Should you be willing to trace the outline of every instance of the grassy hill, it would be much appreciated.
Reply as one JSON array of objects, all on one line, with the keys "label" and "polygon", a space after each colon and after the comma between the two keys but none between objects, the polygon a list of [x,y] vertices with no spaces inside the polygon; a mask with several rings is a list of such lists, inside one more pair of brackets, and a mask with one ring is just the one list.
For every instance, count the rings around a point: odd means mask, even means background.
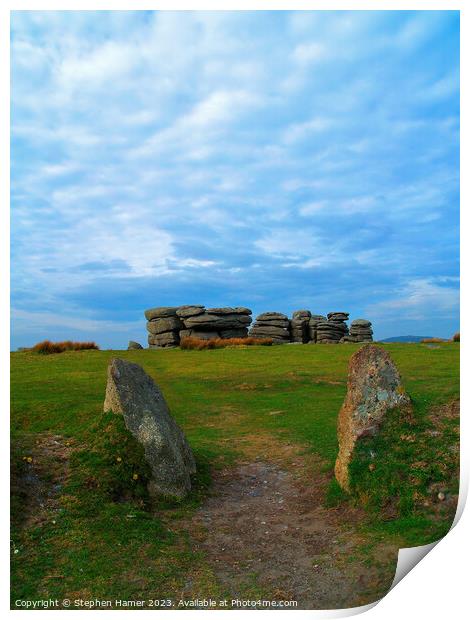
[{"label": "grassy hill", "polygon": [[420,336],[409,335],[405,336],[401,336],[391,337],[382,340],[379,342],[386,343],[420,343],[424,339],[432,338],[429,336]]},{"label": "grassy hill", "polygon": [[[273,446],[289,445],[297,450],[296,467],[304,472],[303,485],[323,479],[320,500],[327,511],[353,510],[360,504],[360,518],[354,527],[358,542],[352,555],[360,562],[379,562],[371,551],[378,543],[396,547],[423,544],[442,536],[451,524],[455,504],[436,501],[437,490],[444,488],[447,495],[455,497],[458,486],[458,417],[447,412],[459,394],[459,343],[445,343],[433,349],[421,344],[384,344],[397,364],[414,407],[413,420],[396,419],[387,425],[380,440],[371,440],[356,456],[354,467],[356,500],[342,496],[331,475],[337,449],[336,418],[345,394],[348,359],[360,345],[255,347],[201,351],[165,350],[118,351],[81,351],[42,356],[29,352],[11,354],[12,513],[12,599],[62,597],[164,598],[184,592],[219,597],[228,591],[195,543],[187,525],[200,505],[210,493],[213,474],[256,453],[260,437],[272,438]],[[192,496],[181,504],[148,506],[144,484],[146,473],[136,446],[126,441],[123,429],[115,427],[102,414],[108,361],[114,356],[140,363],[161,387],[176,420],[183,428],[196,455],[199,471]],[[280,458],[275,452],[263,449],[265,459]],[[252,582],[241,595],[256,595]],[[369,453],[378,454],[371,469]]]}]

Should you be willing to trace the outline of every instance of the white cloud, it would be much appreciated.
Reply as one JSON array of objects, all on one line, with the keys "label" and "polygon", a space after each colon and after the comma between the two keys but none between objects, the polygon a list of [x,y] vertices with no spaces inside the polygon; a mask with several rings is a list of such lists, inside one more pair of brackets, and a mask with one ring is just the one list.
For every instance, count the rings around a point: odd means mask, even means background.
[{"label": "white cloud", "polygon": [[324,59],[327,54],[327,51],[324,45],[316,42],[309,42],[307,43],[303,43],[295,47],[293,51],[293,59],[297,62],[303,65],[312,63]]},{"label": "white cloud", "polygon": [[322,117],[315,117],[305,122],[293,124],[287,127],[282,136],[283,141],[289,144],[303,139],[304,140],[311,139],[311,135],[316,133],[323,132],[332,127],[333,122],[330,118]]},{"label": "white cloud", "polygon": [[[407,319],[416,320],[423,320],[428,317],[431,312],[434,317],[445,318],[458,318],[460,291],[455,287],[442,286],[443,278],[419,278],[411,280],[397,290],[395,296],[387,300],[368,306],[367,311],[371,317],[379,319],[396,319],[397,314],[403,314]],[[455,278],[445,278],[444,280],[455,282]]]},{"label": "white cloud", "polygon": [[[80,264],[95,261],[116,265],[106,278],[159,278],[179,270],[194,278],[194,269],[210,274],[256,263],[310,268],[358,265],[389,279],[390,287],[405,272],[416,281],[416,254],[441,267],[457,244],[448,227],[445,245],[424,238],[411,243],[408,232],[420,224],[430,233],[444,221],[453,223],[458,205],[458,75],[448,31],[452,18],[445,12],[437,16],[395,14],[394,20],[379,12],[302,12],[267,14],[256,12],[129,12],[22,12],[12,17],[12,218],[15,279],[12,288],[40,290],[43,306],[57,305],[62,288],[70,292],[92,284],[102,273],[77,269]],[[438,63],[429,61],[434,39],[442,42]]]},{"label": "white cloud", "polygon": [[26,311],[12,307],[11,312],[11,318],[15,323],[15,330],[18,335],[22,335],[35,334],[49,328],[66,328],[87,333],[102,334],[106,332],[110,332],[125,333],[142,327],[142,321],[121,321],[100,320],[84,318],[82,313],[62,313]]}]

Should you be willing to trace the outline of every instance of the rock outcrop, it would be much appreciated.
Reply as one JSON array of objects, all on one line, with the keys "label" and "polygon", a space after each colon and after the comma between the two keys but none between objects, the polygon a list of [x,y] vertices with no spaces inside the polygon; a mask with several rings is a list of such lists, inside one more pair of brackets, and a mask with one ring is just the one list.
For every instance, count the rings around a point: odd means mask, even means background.
[{"label": "rock outcrop", "polygon": [[351,332],[346,323],[350,314],[343,312],[331,312],[326,316],[312,313],[306,309],[294,311],[291,321],[285,314],[277,312],[265,312],[258,315],[248,335],[248,330],[252,321],[250,309],[245,307],[216,307],[206,309],[204,305],[193,304],[180,306],[151,308],[144,312],[147,319],[148,341],[150,348],[175,347],[179,345],[182,338],[193,337],[200,339],[231,338],[244,338],[249,335],[256,338],[271,338],[276,345],[290,342],[303,343],[336,344],[340,342],[372,342],[372,329],[370,321],[363,319],[357,319],[351,323]]},{"label": "rock outcrop", "polygon": [[375,345],[367,344],[352,356],[349,363],[347,393],[339,414],[337,427],[339,450],[335,466],[335,473],[337,481],[344,490],[349,491],[349,466],[356,442],[363,437],[374,435],[378,432],[382,421],[387,414],[393,414],[393,409],[405,406],[410,406],[410,400],[403,388],[398,370],[387,352],[382,348]]},{"label": "rock outcrop", "polygon": [[182,328],[183,324],[177,314],[178,307],[157,307],[145,311],[145,315],[147,319],[148,343],[150,348],[171,347],[178,346],[180,341],[179,332]]},{"label": "rock outcrop", "polygon": [[327,313],[327,320],[318,322],[316,327],[317,333],[317,342],[325,344],[334,344],[338,342],[349,333],[348,326],[345,324],[349,317],[349,313],[339,312]]},{"label": "rock outcrop", "polygon": [[313,344],[317,342],[317,327],[319,323],[326,321],[326,317],[322,315],[312,315],[309,321],[309,326],[308,324],[309,332],[309,342]]},{"label": "rock outcrop", "polygon": [[149,333],[148,340],[150,348],[173,347],[178,346],[182,338],[189,337],[195,337],[201,339],[230,338],[245,338],[248,333],[248,327],[252,321],[250,308],[241,307],[223,307],[206,309],[203,305],[183,305],[185,306],[153,308],[145,311],[145,315],[148,320],[147,329]]},{"label": "rock outcrop", "polygon": [[292,318],[290,322],[291,326],[291,338],[292,342],[305,343],[309,342],[310,338],[309,326],[309,322],[311,317],[311,312],[308,310],[298,310],[293,313]]},{"label": "rock outcrop", "polygon": [[166,402],[160,389],[139,365],[119,359],[112,359],[109,365],[104,411],[112,411],[123,416],[126,427],[143,446],[146,459],[152,472],[152,479],[149,484],[150,495],[178,498],[186,496],[191,488],[191,476],[196,470],[194,456],[182,430],[171,416]]},{"label": "rock outcrop", "polygon": [[373,334],[372,325],[370,321],[363,319],[357,319],[352,321],[350,326],[349,335],[344,337],[344,341],[349,342],[372,342],[373,338]]},{"label": "rock outcrop", "polygon": [[142,345],[140,343],[133,341],[129,341],[128,346],[128,350],[134,350],[143,349]]},{"label": "rock outcrop", "polygon": [[251,329],[249,335],[255,338],[272,338],[274,344],[282,344],[290,341],[290,322],[287,316],[281,313],[275,312],[266,312],[257,316],[256,320]]}]

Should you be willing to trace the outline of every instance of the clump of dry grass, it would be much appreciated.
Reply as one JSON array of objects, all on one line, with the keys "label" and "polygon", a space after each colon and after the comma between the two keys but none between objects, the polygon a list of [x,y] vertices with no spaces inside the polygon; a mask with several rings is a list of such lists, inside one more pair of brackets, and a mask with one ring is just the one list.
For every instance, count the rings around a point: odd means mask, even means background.
[{"label": "clump of dry grass", "polygon": [[94,342],[77,342],[69,341],[53,342],[49,340],[45,340],[38,343],[31,349],[34,352],[41,354],[48,354],[61,353],[67,351],[90,350],[90,349],[99,350],[99,346]]},{"label": "clump of dry grass", "polygon": [[460,342],[460,332],[456,332],[458,333],[455,333],[452,339],[455,342]]},{"label": "clump of dry grass", "polygon": [[431,338],[425,338],[421,340],[421,343],[438,343],[447,342],[447,340],[442,338],[433,337]]},{"label": "clump of dry grass", "polygon": [[251,337],[241,338],[230,338],[222,339],[224,338],[207,339],[207,340],[194,337],[186,337],[181,340],[180,347],[187,350],[194,349],[192,350],[214,349],[228,347],[260,345],[267,346],[272,345],[273,340],[269,338],[255,338]]}]

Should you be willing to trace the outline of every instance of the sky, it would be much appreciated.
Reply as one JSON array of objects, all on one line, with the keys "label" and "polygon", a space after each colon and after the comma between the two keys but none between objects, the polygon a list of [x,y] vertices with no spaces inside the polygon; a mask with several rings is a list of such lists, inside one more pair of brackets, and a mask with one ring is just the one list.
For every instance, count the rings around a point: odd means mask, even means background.
[{"label": "sky", "polygon": [[15,11],[11,18],[11,283],[12,349],[47,339],[95,340],[103,348],[126,348],[129,338],[146,344],[144,308],[169,305],[249,306],[255,315],[265,311],[291,312],[305,307],[317,315],[340,310],[372,321],[376,339],[408,334],[449,337],[459,329],[459,13],[450,11],[333,11],[289,12]]}]

